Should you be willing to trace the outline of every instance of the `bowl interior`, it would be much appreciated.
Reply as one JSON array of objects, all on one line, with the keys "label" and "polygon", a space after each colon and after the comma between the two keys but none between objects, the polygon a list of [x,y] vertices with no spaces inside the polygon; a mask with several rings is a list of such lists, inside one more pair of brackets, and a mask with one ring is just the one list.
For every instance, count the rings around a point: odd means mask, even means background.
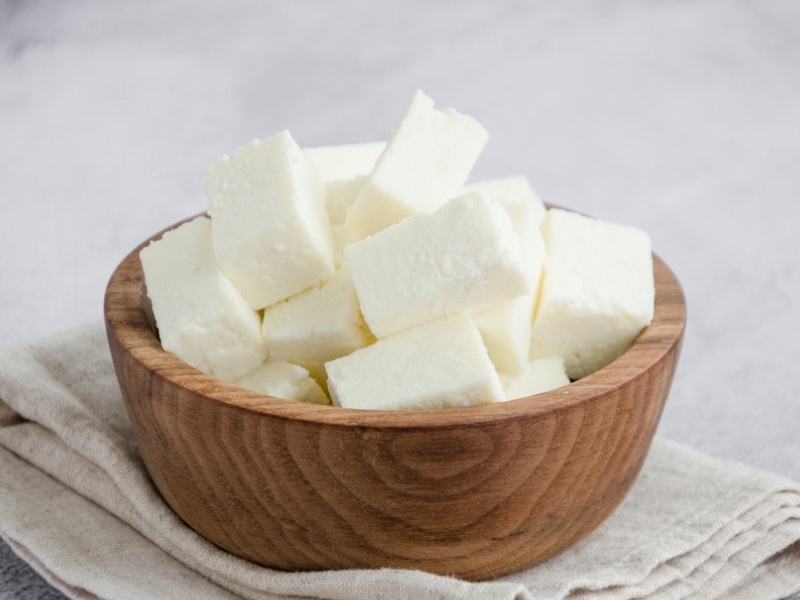
[{"label": "bowl interior", "polygon": [[383,427],[432,427],[508,419],[523,415],[546,413],[584,402],[613,390],[661,361],[682,342],[686,318],[685,298],[678,280],[668,267],[657,255],[653,254],[655,287],[656,291],[654,318],[628,350],[612,363],[592,374],[564,387],[532,396],[489,405],[435,410],[383,411],[367,411],[287,401],[250,391],[212,377],[190,366],[161,347],[138,255],[139,250],[179,223],[165,229],[141,244],[125,258],[111,277],[107,289],[104,308],[107,326],[146,368],[167,378],[182,386],[220,402],[241,407],[246,410],[289,418],[332,424]]}]

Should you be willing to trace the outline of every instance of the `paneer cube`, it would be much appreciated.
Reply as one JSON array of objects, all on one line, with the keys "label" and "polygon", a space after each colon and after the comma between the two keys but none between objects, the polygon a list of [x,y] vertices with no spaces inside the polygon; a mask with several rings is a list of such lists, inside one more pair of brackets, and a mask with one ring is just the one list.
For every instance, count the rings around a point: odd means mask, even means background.
[{"label": "paneer cube", "polygon": [[544,242],[536,215],[536,210],[528,203],[501,199],[500,203],[508,212],[519,240],[525,263],[533,285],[532,292],[511,300],[507,300],[484,311],[476,312],[473,316],[497,370],[509,374],[519,374],[524,371],[528,363],[531,338],[531,328],[543,267],[545,251]]},{"label": "paneer cube", "polygon": [[653,319],[655,290],[650,238],[646,233],[633,227],[602,221],[560,209],[550,209],[543,223],[542,230],[546,246],[545,269],[539,301],[532,331],[531,358],[563,357],[567,375],[574,380],[596,371],[610,363],[628,349],[642,330]]},{"label": "paneer cube", "polygon": [[214,251],[221,268],[241,292],[253,309],[261,309],[332,277],[335,271],[332,236],[325,203],[324,188],[315,167],[286,130],[264,140],[255,140],[239,148],[232,157],[223,157],[205,168],[204,173],[209,200],[209,213],[212,219],[212,239]]},{"label": "paneer cube", "polygon": [[345,267],[338,272],[334,278],[319,286],[315,286],[270,307],[263,312],[262,333],[269,349],[271,359],[291,362],[306,368],[323,387],[326,379],[324,364],[370,344],[375,339],[364,322],[349,273]]},{"label": "paneer cube", "polygon": [[314,404],[329,405],[330,401],[320,385],[312,378],[307,370],[300,366],[281,361],[268,361],[253,371],[233,383],[239,386],[263,394],[282,399],[300,401]]},{"label": "paneer cube", "polygon": [[198,217],[170,231],[142,249],[139,254],[144,273],[147,294],[151,302],[162,347],[201,371],[229,382],[233,381],[258,367],[267,356],[267,349],[260,332],[260,318],[218,266],[212,250],[210,220],[205,217]]},{"label": "paneer cube", "polygon": [[392,131],[385,148],[358,197],[349,209],[345,225],[349,242],[358,241],[418,212],[432,212],[461,191],[475,162],[483,149],[488,138],[486,130],[473,118],[459,113],[452,109],[435,110],[433,101],[418,90]]},{"label": "paneer cube", "polygon": [[545,216],[547,208],[524,175],[518,175],[509,177],[477,181],[465,185],[464,191],[482,190],[492,199],[498,201],[505,205],[516,204],[529,207],[532,212],[537,224],[540,225]]},{"label": "paneer cube", "polygon": [[509,215],[501,205],[490,201],[482,192],[474,192],[453,199],[433,213],[419,213],[362,241],[345,247],[344,254],[365,320],[376,337],[381,338],[414,326],[465,310],[477,311],[532,292],[533,284]]},{"label": "paneer cube", "polygon": [[507,399],[511,400],[534,395],[562,387],[571,383],[565,372],[563,359],[559,357],[534,359],[528,362],[525,369],[521,374],[513,376],[500,373],[500,379]]},{"label": "paneer cube", "polygon": [[339,145],[311,147],[303,148],[306,154],[316,169],[323,183],[339,180],[344,180],[367,175],[372,171],[378,158],[386,146],[386,142],[366,142]]},{"label": "paneer cube", "polygon": [[467,313],[460,314],[430,322],[383,339],[370,346],[326,364],[329,391],[334,404],[347,408],[383,410],[432,409],[469,406],[503,401],[505,397],[499,378],[489,358],[477,328]]}]

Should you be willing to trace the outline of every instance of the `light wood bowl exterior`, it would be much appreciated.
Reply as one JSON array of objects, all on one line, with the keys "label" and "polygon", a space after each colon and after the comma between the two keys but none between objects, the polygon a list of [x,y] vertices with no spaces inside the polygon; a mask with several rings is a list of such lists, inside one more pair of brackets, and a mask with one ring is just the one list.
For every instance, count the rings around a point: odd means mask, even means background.
[{"label": "light wood bowl exterior", "polygon": [[251,392],[203,374],[161,348],[146,295],[138,247],[123,260],[110,279],[105,296],[106,329],[116,372],[142,458],[162,497],[189,526],[222,549],[262,565],[287,571],[391,567],[417,569],[473,580],[492,578],[541,562],[580,541],[606,519],[623,500],[641,469],[669,391],[680,352],[686,317],[685,301],[679,282],[665,264],[654,255],[656,299],[654,320],[625,354],[606,368],[560,389],[526,398],[488,406],[427,411],[363,411],[281,400]]}]

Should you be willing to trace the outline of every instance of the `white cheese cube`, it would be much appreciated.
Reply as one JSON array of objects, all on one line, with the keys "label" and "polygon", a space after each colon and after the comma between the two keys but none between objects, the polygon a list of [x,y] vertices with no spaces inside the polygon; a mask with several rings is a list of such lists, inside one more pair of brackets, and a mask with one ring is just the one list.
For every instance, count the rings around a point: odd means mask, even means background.
[{"label": "white cheese cube", "polygon": [[366,181],[367,177],[362,175],[353,177],[348,179],[340,179],[329,181],[325,183],[325,201],[330,223],[332,226],[341,225],[345,222],[346,214],[348,209],[360,192]]},{"label": "white cheese cube", "polygon": [[414,326],[464,310],[482,310],[505,300],[532,293],[533,285],[521,252],[519,241],[507,212],[497,203],[491,202],[482,192],[474,192],[453,199],[433,213],[420,213],[344,249],[345,260],[350,272],[365,320],[376,337],[381,338]]},{"label": "white cheese cube", "polygon": [[238,386],[260,393],[282,399],[301,401],[309,403],[325,405],[330,404],[330,400],[320,386],[303,367],[286,362],[278,361],[268,361],[255,370],[234,382]]},{"label": "white cheese cube", "polygon": [[505,205],[512,204],[518,204],[529,207],[533,212],[537,225],[540,225],[544,218],[547,210],[545,205],[523,174],[517,176],[479,181],[467,184],[463,190],[467,191],[482,190],[493,200],[499,201]]},{"label": "white cheese cube", "polygon": [[269,349],[271,359],[291,362],[308,369],[313,377],[324,385],[325,375],[324,363],[348,354],[373,342],[374,338],[364,322],[350,275],[346,269],[342,269],[329,281],[319,286],[315,286],[266,309],[263,314],[262,333]]},{"label": "white cheese cube", "polygon": [[536,210],[527,203],[518,203],[501,199],[499,202],[509,215],[514,227],[515,232],[520,242],[520,246],[528,269],[537,288],[539,284],[544,263],[545,251],[545,245]]},{"label": "white cheese cube", "polygon": [[488,133],[476,120],[451,109],[435,110],[433,101],[418,90],[393,130],[386,145],[359,196],[348,211],[346,225],[350,241],[357,241],[377,232],[417,212],[432,212],[452,197],[460,193],[476,160],[488,140]]},{"label": "white cheese cube", "polygon": [[528,362],[531,339],[531,325],[534,312],[535,295],[527,294],[511,300],[505,301],[486,310],[475,313],[473,318],[487,348],[490,358],[497,370],[512,374],[519,374],[523,372]]},{"label": "white cheese cube", "polygon": [[332,239],[325,202],[323,185],[313,165],[288,132],[284,131],[264,140],[255,140],[237,149],[232,158],[225,156],[205,168],[204,173],[209,199],[209,213],[212,219],[212,243],[220,266],[241,292],[253,309],[263,308],[332,277],[335,271]]},{"label": "white cheese cube", "polygon": [[529,361],[523,373],[516,376],[500,373],[500,379],[507,399],[511,400],[530,396],[568,385],[570,381],[565,372],[563,359],[559,357],[552,358],[542,358]]},{"label": "white cheese cube", "polygon": [[144,273],[147,294],[150,299],[162,347],[203,372],[231,382],[259,366],[268,354],[260,332],[259,317],[220,269],[212,251],[210,220],[205,217],[198,217],[165,234],[141,250],[139,254]]},{"label": "white cheese cube", "polygon": [[368,347],[326,364],[329,391],[334,404],[347,408],[386,410],[393,409],[433,409],[484,404],[502,401],[505,397],[498,377],[472,319],[465,312],[428,323],[380,340]]},{"label": "white cheese cube", "polygon": [[351,242],[344,224],[347,210],[356,198],[366,182],[366,176],[356,176],[350,179],[333,180],[325,183],[326,206],[330,221],[334,247],[334,259],[336,268],[340,269],[343,263],[343,247]]},{"label": "white cheese cube", "polygon": [[650,238],[646,233],[633,227],[605,222],[559,209],[550,209],[543,223],[542,230],[546,247],[545,268],[537,310],[532,331],[531,358],[563,357],[567,374],[573,380],[583,377],[607,365],[623,353],[653,318],[655,292]]},{"label": "white cheese cube", "polygon": [[512,203],[501,201],[500,203],[506,210],[513,224],[514,230],[519,240],[524,262],[534,285],[533,294],[537,293],[543,271],[545,255],[545,242],[535,212],[529,205]]},{"label": "white cheese cube", "polygon": [[336,180],[349,179],[359,176],[366,176],[372,171],[378,158],[385,148],[386,142],[368,142],[348,144],[304,148],[306,154],[319,173],[321,180],[325,183]]},{"label": "white cheese cube", "polygon": [[528,203],[501,200],[500,202],[509,214],[520,242],[524,260],[533,285],[533,291],[529,294],[505,301],[488,309],[475,313],[473,317],[488,349],[489,355],[498,371],[514,374],[521,374],[527,366],[531,341],[531,328],[545,254],[544,242],[534,208]]}]

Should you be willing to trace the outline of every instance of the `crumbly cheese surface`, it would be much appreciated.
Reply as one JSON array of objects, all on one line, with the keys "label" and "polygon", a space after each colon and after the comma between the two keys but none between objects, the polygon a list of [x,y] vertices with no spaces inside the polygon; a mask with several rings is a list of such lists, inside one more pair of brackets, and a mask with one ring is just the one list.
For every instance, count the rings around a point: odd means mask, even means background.
[{"label": "crumbly cheese surface", "polygon": [[488,309],[475,313],[473,317],[486,346],[490,357],[497,370],[510,374],[521,374],[525,369],[528,361],[531,339],[531,326],[534,310],[535,294],[527,294],[511,300],[507,300]]},{"label": "crumbly cheese surface", "polygon": [[539,301],[532,331],[531,358],[563,357],[567,374],[571,379],[578,379],[607,365],[623,353],[653,318],[655,290],[650,238],[644,232],[632,227],[605,222],[560,209],[550,209],[542,225],[542,230],[546,246],[545,269]]},{"label": "crumbly cheese surface", "polygon": [[504,200],[497,201],[508,213],[513,225],[514,230],[519,240],[524,262],[534,284],[534,294],[538,291],[545,259],[545,244],[536,210],[528,204]]},{"label": "crumbly cheese surface", "polygon": [[164,234],[160,240],[153,242],[141,250],[140,257],[144,273],[147,294],[151,301],[162,347],[196,368],[226,381],[232,382],[260,365],[266,356],[267,350],[261,334],[259,317],[220,269],[212,252],[210,220],[205,217],[199,217]]},{"label": "crumbly cheese surface", "polygon": [[515,204],[527,207],[531,212],[538,226],[543,221],[547,210],[545,205],[524,175],[518,175],[509,177],[478,181],[467,184],[463,190],[467,191],[482,190],[492,199],[498,201],[506,205]]},{"label": "crumbly cheese surface", "polygon": [[500,379],[507,399],[511,400],[534,395],[562,387],[571,383],[565,372],[563,359],[559,357],[534,359],[529,362],[522,374],[514,376],[500,373]]},{"label": "crumbly cheese surface", "polygon": [[225,156],[205,168],[204,173],[209,200],[209,213],[212,219],[212,237],[214,252],[222,269],[244,296],[252,308],[261,309],[332,277],[335,271],[332,240],[326,207],[324,187],[315,168],[288,132],[283,131],[265,140],[255,140],[241,147],[230,157]]},{"label": "crumbly cheese surface", "polygon": [[453,199],[433,213],[420,213],[344,249],[345,260],[350,272],[363,315],[371,331],[379,338],[464,310],[482,310],[505,300],[532,293],[533,285],[524,260],[519,241],[507,212],[480,192],[473,192]]},{"label": "crumbly cheese surface", "polygon": [[324,363],[348,354],[373,342],[374,338],[364,322],[349,272],[344,268],[338,272],[334,278],[319,286],[315,286],[264,310],[262,325],[262,334],[270,350],[270,358],[295,363],[309,370],[312,376],[323,385],[326,377]]},{"label": "crumbly cheese surface", "polygon": [[329,181],[325,183],[325,198],[326,206],[331,226],[342,225],[345,221],[347,210],[356,198],[368,178],[362,174],[348,179],[340,179]]},{"label": "crumbly cheese surface", "polygon": [[544,260],[545,248],[535,209],[528,203],[502,199],[498,201],[508,212],[519,240],[525,266],[533,284],[532,292],[514,299],[504,301],[488,309],[475,313],[473,317],[487,347],[490,357],[498,370],[510,374],[521,374],[527,366],[531,341],[531,329]]},{"label": "crumbly cheese surface", "polygon": [[333,403],[346,408],[382,410],[433,409],[492,403],[506,399],[501,384],[472,319],[465,312],[428,323],[380,340],[374,344],[342,358],[327,363],[328,387]]},{"label": "crumbly cheese surface", "polygon": [[343,247],[351,242],[345,223],[346,213],[365,184],[368,177],[361,175],[353,178],[329,181],[325,185],[326,206],[330,222],[334,248],[334,260],[337,269],[341,268],[343,261]]},{"label": "crumbly cheese surface", "polygon": [[260,393],[282,399],[301,401],[316,404],[327,405],[331,402],[321,387],[309,374],[303,367],[286,362],[278,361],[269,361],[233,383],[239,386]]},{"label": "crumbly cheese surface", "polygon": [[304,151],[316,169],[322,181],[326,183],[331,181],[349,179],[360,176],[368,175],[373,169],[378,158],[385,148],[386,142],[369,142],[304,148]]},{"label": "crumbly cheese surface", "polygon": [[346,225],[349,241],[357,241],[377,232],[417,212],[432,212],[461,191],[477,158],[486,144],[488,133],[475,119],[451,109],[435,110],[433,100],[418,91],[400,118],[364,187],[348,211]]}]

